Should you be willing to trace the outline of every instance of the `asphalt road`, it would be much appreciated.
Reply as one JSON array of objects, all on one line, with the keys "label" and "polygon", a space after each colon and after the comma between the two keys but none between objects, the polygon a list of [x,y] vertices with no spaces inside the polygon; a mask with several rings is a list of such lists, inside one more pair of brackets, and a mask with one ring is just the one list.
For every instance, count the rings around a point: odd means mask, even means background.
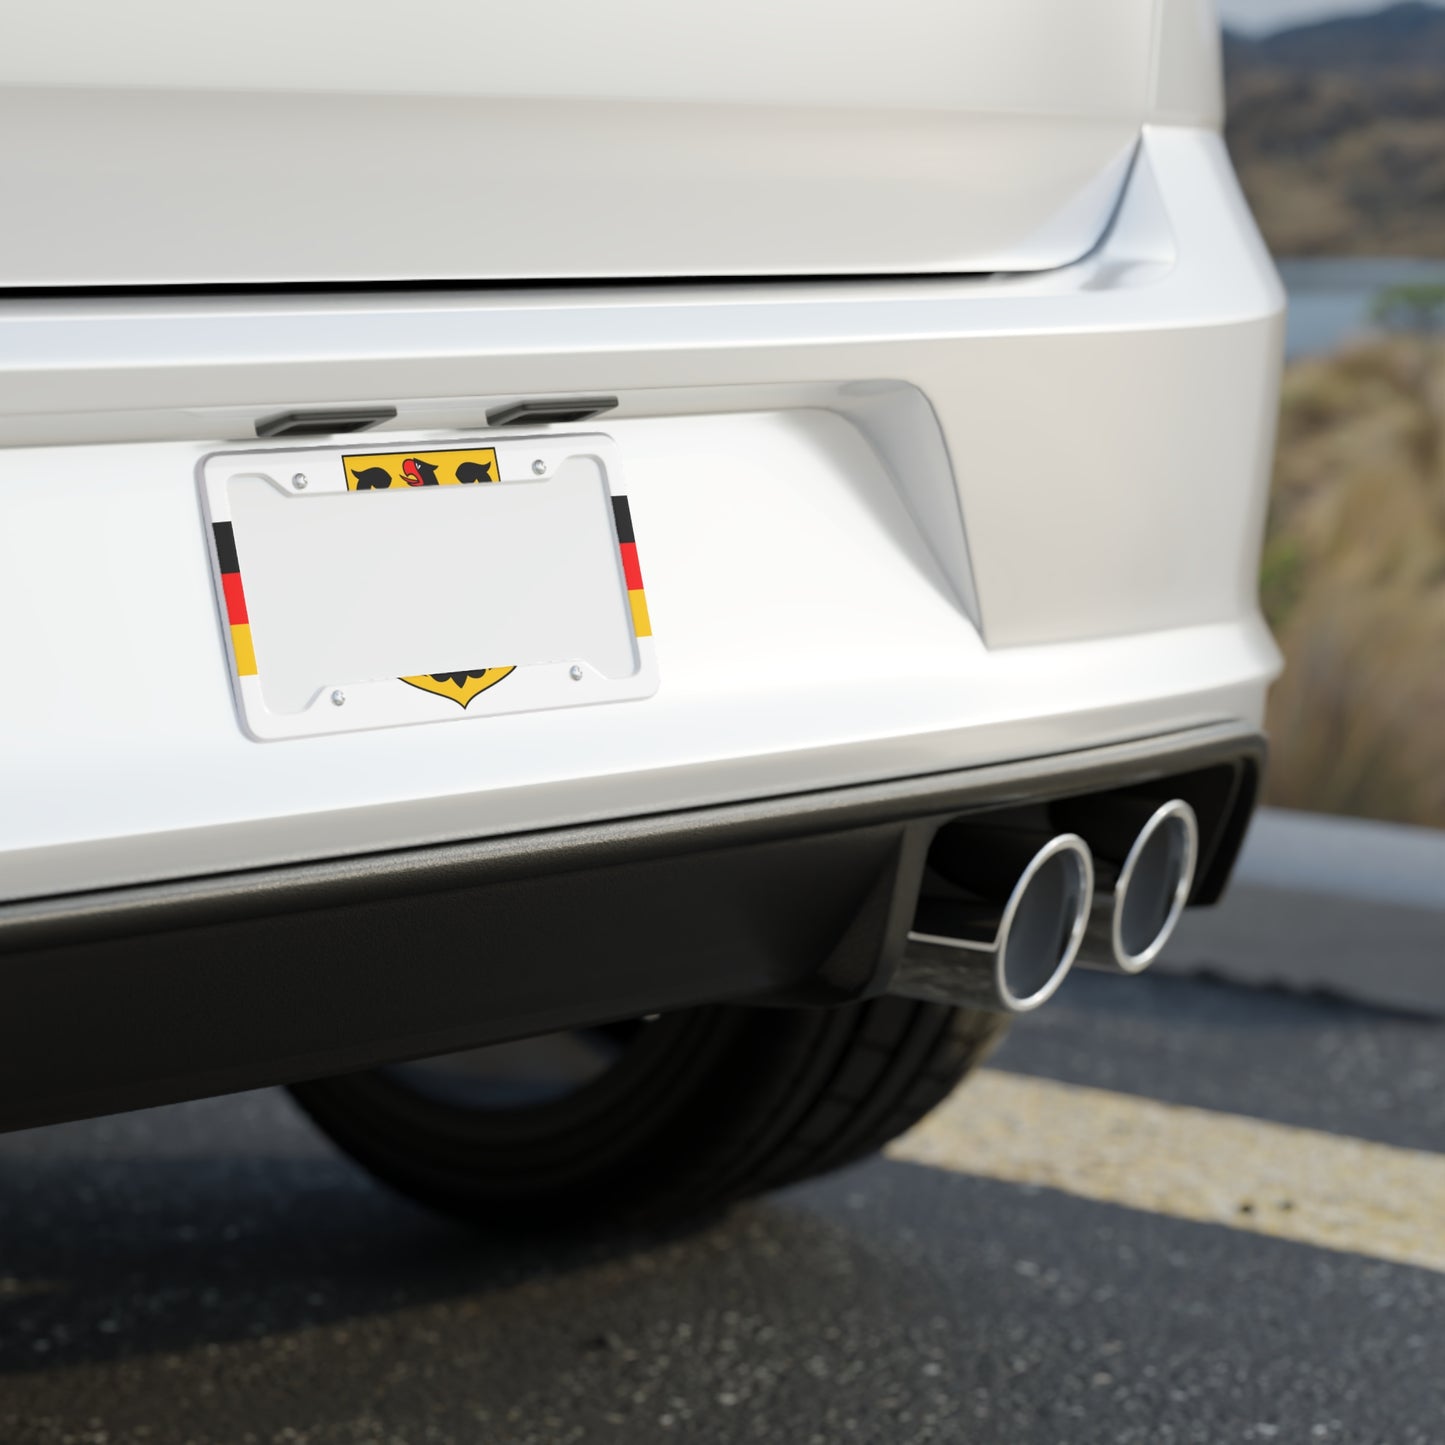
[{"label": "asphalt road", "polygon": [[[874,1442],[1336,1442],[1399,1445],[1445,1441],[1445,1271],[1391,1260],[1374,1213],[1344,1208],[1340,1248],[1258,1233],[1252,1204],[1224,1223],[1186,1217],[1198,1202],[1162,1191],[1157,1209],[1131,1203],[1138,1179],[1052,1188],[898,1154],[742,1209],[689,1238],[635,1238],[568,1248],[473,1236],[389,1196],[332,1153],[277,1093],[261,1093],[32,1132],[0,1140],[0,1439],[5,1445],[398,1442]],[[1130,980],[1075,976],[1052,1007],[1014,1032],[977,1097],[1038,1097],[1081,1111],[1063,1124],[1077,1143],[1097,1127],[1101,1155],[1118,1143],[1117,1111],[1174,1106],[1195,1167],[1214,1179],[1244,1168],[1210,1126],[1259,1130],[1306,1204],[1332,1193],[1326,1162],[1352,1138],[1392,1147],[1379,1156],[1428,1182],[1440,1161],[1405,1151],[1445,1151],[1445,1023],[1338,1002],[1175,978]],[[1436,1199],[1407,1198],[1401,1259],[1435,1248],[1445,1227],[1445,1191]]]}]

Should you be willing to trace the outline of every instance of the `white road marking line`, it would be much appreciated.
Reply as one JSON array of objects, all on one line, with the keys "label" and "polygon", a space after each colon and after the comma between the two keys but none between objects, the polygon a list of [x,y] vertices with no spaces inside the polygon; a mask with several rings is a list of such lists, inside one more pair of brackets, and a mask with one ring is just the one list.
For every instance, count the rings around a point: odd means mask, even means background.
[{"label": "white road marking line", "polygon": [[1445,1272],[1445,1157],[1296,1127],[991,1070],[981,1070],[929,1119],[888,1149],[892,1157],[988,1178],[1055,1189],[1075,1196]]}]

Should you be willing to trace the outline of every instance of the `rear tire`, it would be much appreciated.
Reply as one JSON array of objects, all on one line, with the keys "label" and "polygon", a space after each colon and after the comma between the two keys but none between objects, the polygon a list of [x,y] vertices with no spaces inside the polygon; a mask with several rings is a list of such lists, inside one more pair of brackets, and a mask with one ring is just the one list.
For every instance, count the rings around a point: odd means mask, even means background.
[{"label": "rear tire", "polygon": [[929,1113],[985,1057],[1003,1033],[1004,1020],[995,1015],[886,997],[832,1010],[703,1008],[595,1032],[616,1055],[599,1073],[553,1097],[470,1098],[445,1075],[410,1065],[295,1085],[295,1100],[334,1142],[382,1181],[428,1205],[475,1221],[505,1225],[664,1224],[695,1216],[747,1197],[835,1169],[874,1152]]}]

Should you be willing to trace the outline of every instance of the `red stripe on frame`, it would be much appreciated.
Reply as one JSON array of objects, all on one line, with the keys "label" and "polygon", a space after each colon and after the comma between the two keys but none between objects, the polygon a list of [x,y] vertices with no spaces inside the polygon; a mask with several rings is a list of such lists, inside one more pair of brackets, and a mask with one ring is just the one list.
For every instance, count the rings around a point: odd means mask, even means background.
[{"label": "red stripe on frame", "polygon": [[222,573],[222,582],[229,625],[245,624],[249,621],[240,573]]},{"label": "red stripe on frame", "polygon": [[627,588],[629,591],[643,588],[643,582],[635,543],[625,542],[620,544],[620,550],[623,562]]}]

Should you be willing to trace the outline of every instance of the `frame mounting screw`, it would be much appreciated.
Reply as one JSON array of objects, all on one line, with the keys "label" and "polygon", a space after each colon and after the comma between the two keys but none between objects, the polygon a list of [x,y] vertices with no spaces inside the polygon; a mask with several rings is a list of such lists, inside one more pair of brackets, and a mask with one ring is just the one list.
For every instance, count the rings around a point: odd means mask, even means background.
[{"label": "frame mounting screw", "polygon": [[581,681],[583,678],[583,669],[578,665],[574,664],[569,669],[569,676],[574,681]]},{"label": "frame mounting screw", "polygon": [[307,488],[308,484],[308,477],[302,473],[298,473],[293,476],[292,481],[293,488],[299,491]]},{"label": "frame mounting screw", "polygon": [[547,464],[544,460],[539,458],[533,461],[531,465],[531,469],[534,474],[538,476],[544,475],[547,470]]},{"label": "frame mounting screw", "polygon": [[341,689],[336,689],[330,695],[330,700],[334,706],[340,707],[345,704],[346,700],[345,694]]}]

